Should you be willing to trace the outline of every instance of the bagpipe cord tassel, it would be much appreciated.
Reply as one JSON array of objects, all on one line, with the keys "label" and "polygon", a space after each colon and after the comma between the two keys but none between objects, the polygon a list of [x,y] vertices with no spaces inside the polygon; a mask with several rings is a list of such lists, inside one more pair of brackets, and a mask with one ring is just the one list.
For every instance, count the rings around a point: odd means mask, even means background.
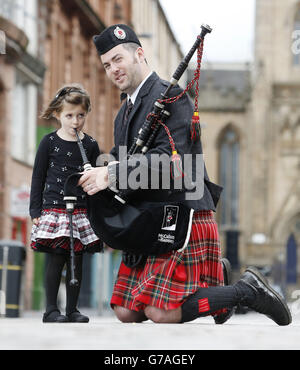
[{"label": "bagpipe cord tassel", "polygon": [[162,125],[165,130],[167,135],[168,135],[170,146],[172,150],[171,165],[170,172],[171,170],[171,176],[173,180],[176,179],[182,178],[185,176],[184,175],[181,156],[178,153],[176,149],[174,141],[170,133],[170,131],[168,127],[162,121],[158,120],[158,123]]},{"label": "bagpipe cord tassel", "polygon": [[195,111],[193,115],[190,129],[191,133],[191,138],[192,142],[196,142],[201,136],[201,128],[199,116],[199,112],[197,112]]},{"label": "bagpipe cord tassel", "polygon": [[171,173],[172,179],[176,179],[183,178],[184,176],[184,172],[183,172],[181,156],[178,154],[176,150],[172,152],[171,163]]}]

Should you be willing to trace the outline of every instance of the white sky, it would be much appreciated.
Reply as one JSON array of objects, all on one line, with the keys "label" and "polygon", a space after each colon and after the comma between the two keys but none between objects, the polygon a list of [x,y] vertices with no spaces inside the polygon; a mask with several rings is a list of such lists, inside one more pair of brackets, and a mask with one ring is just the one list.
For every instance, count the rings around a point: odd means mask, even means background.
[{"label": "white sky", "polygon": [[160,0],[161,5],[164,10],[170,25],[185,55],[189,51],[201,30],[201,24],[207,24],[213,28],[212,33],[206,36],[205,41],[203,61],[208,62],[248,62],[253,60],[254,33],[255,19],[255,0]]}]

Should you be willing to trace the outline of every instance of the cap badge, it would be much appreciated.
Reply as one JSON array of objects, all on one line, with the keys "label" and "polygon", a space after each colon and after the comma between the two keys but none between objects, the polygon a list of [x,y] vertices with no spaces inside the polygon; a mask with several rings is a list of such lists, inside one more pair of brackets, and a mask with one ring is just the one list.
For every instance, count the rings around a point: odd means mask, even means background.
[{"label": "cap badge", "polygon": [[123,40],[126,38],[126,32],[124,30],[117,26],[114,31],[114,34],[118,39]]}]

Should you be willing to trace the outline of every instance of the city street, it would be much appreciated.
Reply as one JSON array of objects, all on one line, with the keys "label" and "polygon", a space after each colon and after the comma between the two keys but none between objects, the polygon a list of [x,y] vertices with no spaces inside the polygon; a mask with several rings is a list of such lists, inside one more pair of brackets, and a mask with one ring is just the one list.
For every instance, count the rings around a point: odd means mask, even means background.
[{"label": "city street", "polygon": [[36,312],[25,312],[21,318],[14,319],[4,318],[0,319],[0,350],[131,350],[229,350],[300,350],[300,314],[294,315],[292,324],[286,327],[279,327],[265,316],[250,312],[246,314],[234,315],[230,321],[223,325],[215,325],[211,317],[198,319],[190,323],[173,325],[169,324],[154,324],[150,321],[140,324],[125,324],[121,323],[111,316],[99,316],[96,312],[81,310],[90,316],[90,322],[86,324],[43,324],[41,320],[42,313]]}]

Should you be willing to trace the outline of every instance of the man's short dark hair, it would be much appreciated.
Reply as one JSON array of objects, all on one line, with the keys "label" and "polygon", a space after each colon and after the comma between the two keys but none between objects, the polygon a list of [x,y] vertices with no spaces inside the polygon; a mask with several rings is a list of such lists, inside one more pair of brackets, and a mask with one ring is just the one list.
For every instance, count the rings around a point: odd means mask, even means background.
[{"label": "man's short dark hair", "polygon": [[135,53],[135,51],[141,46],[135,43],[131,42],[129,43],[124,43],[123,46],[125,49],[131,52]]}]

